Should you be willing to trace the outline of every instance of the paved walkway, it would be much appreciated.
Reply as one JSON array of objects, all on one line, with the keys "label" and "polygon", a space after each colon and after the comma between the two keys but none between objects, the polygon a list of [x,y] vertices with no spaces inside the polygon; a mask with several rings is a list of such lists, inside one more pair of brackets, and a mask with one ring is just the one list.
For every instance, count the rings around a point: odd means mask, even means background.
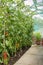
[{"label": "paved walkway", "polygon": [[13,65],[43,65],[43,46],[32,45],[32,46],[20,59]]}]

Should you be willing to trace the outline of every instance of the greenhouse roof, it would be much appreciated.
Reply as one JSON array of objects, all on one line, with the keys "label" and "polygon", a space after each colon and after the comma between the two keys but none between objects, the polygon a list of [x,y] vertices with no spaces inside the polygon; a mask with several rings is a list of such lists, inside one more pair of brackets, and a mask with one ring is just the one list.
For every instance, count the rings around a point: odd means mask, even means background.
[{"label": "greenhouse roof", "polygon": [[36,13],[39,14],[43,17],[43,0],[25,0],[25,5],[29,5],[32,11],[38,12]]}]

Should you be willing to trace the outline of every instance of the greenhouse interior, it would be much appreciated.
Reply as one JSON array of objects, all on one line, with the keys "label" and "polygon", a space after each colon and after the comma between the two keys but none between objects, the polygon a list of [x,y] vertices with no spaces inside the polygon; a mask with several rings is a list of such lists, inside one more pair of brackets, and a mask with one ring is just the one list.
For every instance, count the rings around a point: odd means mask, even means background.
[{"label": "greenhouse interior", "polygon": [[[40,47],[40,50],[42,46],[43,49],[43,0],[0,0],[0,65],[18,65],[14,63],[18,62],[18,60],[22,58],[22,57],[27,51],[28,50],[34,45],[37,45],[35,46]],[[38,51],[39,55],[41,50],[39,52]],[[26,65],[24,64],[19,64],[22,65]],[[41,64],[39,65],[43,65],[43,64]],[[42,59],[43,61],[43,56]],[[42,52],[43,52],[42,50],[41,54]],[[29,63],[28,65],[30,65]]]}]

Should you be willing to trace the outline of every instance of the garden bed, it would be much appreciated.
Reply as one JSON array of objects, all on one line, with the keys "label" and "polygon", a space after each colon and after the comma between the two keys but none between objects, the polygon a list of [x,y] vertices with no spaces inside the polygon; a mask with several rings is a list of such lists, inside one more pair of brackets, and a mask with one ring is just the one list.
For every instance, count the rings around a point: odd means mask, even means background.
[{"label": "garden bed", "polygon": [[[32,44],[33,28],[33,18],[32,17],[33,13],[30,9],[30,7],[28,11],[28,6],[25,6],[24,2],[23,1],[20,5],[18,1],[18,3],[16,2],[15,4],[17,5],[13,7],[12,5],[14,4],[12,0],[11,1],[8,1],[10,0],[6,1],[5,0],[1,2],[2,4],[0,8],[1,11],[2,9],[1,13],[0,24],[0,63],[4,63],[2,64],[0,64],[1,65],[9,65],[7,64],[12,65],[14,64],[12,63],[15,63],[26,51],[29,47],[26,46],[31,46]],[[29,12],[29,15],[26,14]],[[11,4],[7,5],[9,3],[8,2]],[[23,0],[21,0],[21,1],[22,1]],[[7,4],[6,5],[6,3],[7,3]],[[19,5],[18,6],[18,4],[19,4]],[[4,6],[3,7],[3,5],[4,5]],[[23,11],[24,10],[26,11]],[[30,14],[30,12],[31,12],[31,13]],[[3,15],[3,13],[4,13],[4,14]],[[25,48],[24,49],[24,47],[25,47]],[[10,60],[9,61],[9,59],[10,59]]]},{"label": "garden bed", "polygon": [[[31,46],[26,46],[28,47],[23,47],[22,50],[22,52],[18,51],[16,54],[16,58],[15,56],[10,57],[9,64],[7,65],[12,65],[18,61],[22,56]],[[1,64],[0,65],[5,65],[3,63]]]}]

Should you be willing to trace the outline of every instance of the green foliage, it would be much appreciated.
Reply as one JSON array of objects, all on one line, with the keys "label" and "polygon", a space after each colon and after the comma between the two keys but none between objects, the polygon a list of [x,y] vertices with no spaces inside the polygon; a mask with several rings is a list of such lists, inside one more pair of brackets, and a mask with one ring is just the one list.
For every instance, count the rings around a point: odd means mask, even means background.
[{"label": "green foliage", "polygon": [[[8,55],[10,54],[10,55],[12,55],[17,52],[17,50],[19,50],[22,49],[23,46],[31,46],[32,43],[32,33],[33,33],[33,19],[32,19],[32,16],[33,14],[32,14],[31,10],[28,7],[25,7],[24,2],[22,0],[20,1],[18,0],[16,1],[16,4],[13,3],[13,0],[3,0],[1,1],[0,10],[1,13],[0,13],[0,43],[1,45],[0,45],[0,53],[1,53],[1,56],[4,50],[6,51],[7,50]],[[31,12],[31,13],[29,13],[29,15],[28,15],[28,12]],[[21,1],[23,2],[21,3]],[[13,6],[13,4],[15,5]],[[20,3],[21,3],[21,4]],[[9,57],[9,56],[8,57]]]},{"label": "green foliage", "polygon": [[37,41],[40,41],[41,39],[41,34],[40,33],[36,33],[35,36]]}]

